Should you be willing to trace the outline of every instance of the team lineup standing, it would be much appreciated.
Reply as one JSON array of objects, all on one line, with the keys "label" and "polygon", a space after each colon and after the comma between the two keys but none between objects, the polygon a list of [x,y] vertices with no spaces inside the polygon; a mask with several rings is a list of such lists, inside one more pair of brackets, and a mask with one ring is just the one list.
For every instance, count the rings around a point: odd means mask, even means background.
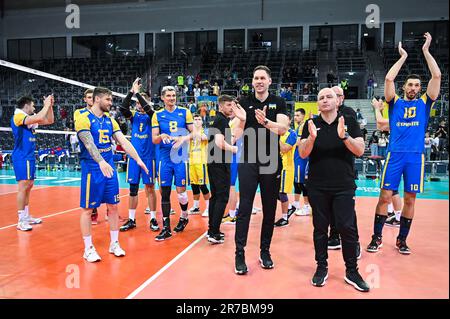
[{"label": "team lineup standing", "polygon": [[[209,143],[215,144],[222,159],[238,151],[236,140],[242,140],[242,156],[237,157],[240,185],[240,198],[239,213],[231,208],[229,219],[236,223],[235,242],[235,272],[240,275],[248,273],[245,255],[250,218],[256,190],[260,186],[263,212],[259,261],[263,269],[275,268],[270,251],[274,226],[287,226],[291,214],[308,215],[311,210],[308,199],[312,202],[314,222],[314,239],[318,268],[311,281],[314,286],[323,286],[328,277],[327,261],[328,227],[333,218],[323,205],[340,200],[334,189],[324,189],[318,182],[325,171],[318,174],[317,164],[323,150],[331,145],[325,138],[336,144],[345,155],[345,166],[349,184],[335,186],[343,195],[345,202],[341,211],[334,211],[336,227],[341,236],[344,258],[347,266],[346,281],[362,291],[370,290],[358,274],[359,236],[354,208],[352,175],[353,155],[360,156],[360,133],[353,118],[347,117],[339,101],[339,89],[320,92],[319,104],[323,114],[303,128],[305,112],[301,109],[295,111],[294,118],[296,129],[291,129],[284,100],[269,93],[268,89],[271,83],[270,69],[259,65],[253,72],[253,94],[237,103],[232,97],[219,96],[220,111],[215,124],[221,133],[213,137],[209,134]],[[181,233],[189,223],[189,214],[199,214],[199,198],[202,191],[207,206],[204,215],[210,215],[211,220],[208,235],[212,243],[221,243],[224,239],[219,227],[228,201],[230,186],[234,186],[232,167],[206,163],[205,150],[208,144],[208,133],[202,129],[202,118],[177,105],[175,88],[168,86],[162,89],[161,96],[164,106],[160,111],[153,111],[147,95],[140,93],[141,85],[138,77],[120,108],[122,113],[132,124],[132,138],[130,143],[121,132],[116,121],[108,115],[112,102],[112,91],[99,87],[85,93],[85,100],[89,106],[75,113],[75,126],[81,145],[81,187],[80,206],[83,210],[80,216],[80,226],[85,249],[83,256],[89,263],[102,260],[92,241],[91,225],[96,217],[96,209],[104,202],[108,208],[111,241],[108,252],[118,257],[126,256],[119,243],[119,230],[126,231],[136,228],[137,197],[141,178],[144,184],[151,216],[149,228],[153,231],[160,230],[156,217],[156,194],[154,186],[157,180],[160,187],[162,219],[162,230],[154,239],[161,242],[172,237],[170,196],[174,185],[182,213],[173,231]],[[412,221],[416,194],[423,191],[423,140],[430,111],[439,94],[441,73],[429,50],[431,35],[426,33],[422,49],[432,77],[425,93],[418,99],[421,88],[421,78],[416,75],[409,75],[403,87],[404,97],[396,96],[394,81],[408,55],[399,43],[400,58],[386,75],[385,96],[389,106],[389,127],[391,131],[391,140],[381,182],[382,189],[376,210],[372,240],[366,249],[370,252],[377,252],[382,245],[382,229],[386,220],[387,204],[392,202],[392,193],[397,192],[401,176],[405,178],[405,202],[399,223],[400,229],[396,244],[400,253],[409,254],[411,249],[405,244]],[[27,231],[42,220],[30,216],[28,204],[35,173],[34,151],[35,147],[34,129],[39,125],[53,124],[53,96],[45,97],[43,110],[34,115],[34,101],[28,97],[20,99],[11,123],[15,140],[13,156],[14,169],[19,186],[17,202],[19,219],[17,229]],[[114,167],[112,145],[115,140],[128,153],[127,181],[130,185],[128,221],[120,227],[118,214],[119,192],[117,173]],[[188,211],[188,196],[185,188],[191,183],[195,195],[194,206]],[[277,198],[282,202],[282,218],[275,223]],[[237,116],[240,129],[230,128],[228,121]],[[295,202],[289,206],[288,195],[295,188]],[[136,111],[130,109],[132,96],[137,97]],[[326,137],[325,129],[334,125],[333,136]],[[299,197],[303,192],[305,206],[300,210]],[[312,169],[308,171],[308,156],[312,156]],[[212,192],[210,196],[207,186],[209,177]],[[212,206],[208,212],[208,201],[211,195]],[[159,145],[159,156],[156,156],[155,145]],[[220,182],[210,179],[219,176]]]}]

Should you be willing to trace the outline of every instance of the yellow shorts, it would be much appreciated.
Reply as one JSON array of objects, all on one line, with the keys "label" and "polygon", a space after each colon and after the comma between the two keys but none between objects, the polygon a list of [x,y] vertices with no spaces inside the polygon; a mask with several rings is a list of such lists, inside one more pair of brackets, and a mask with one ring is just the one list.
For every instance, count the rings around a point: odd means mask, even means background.
[{"label": "yellow shorts", "polygon": [[189,166],[189,176],[190,184],[200,185],[207,184],[208,184],[207,164],[193,164]]},{"label": "yellow shorts", "polygon": [[283,169],[281,173],[281,177],[280,192],[281,193],[291,194],[293,189],[294,183],[294,168]]}]

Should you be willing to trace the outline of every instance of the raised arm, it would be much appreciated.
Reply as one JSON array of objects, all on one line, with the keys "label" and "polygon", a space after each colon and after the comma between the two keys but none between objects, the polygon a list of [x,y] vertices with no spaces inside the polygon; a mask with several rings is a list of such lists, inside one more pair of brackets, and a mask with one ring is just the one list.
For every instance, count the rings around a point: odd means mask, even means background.
[{"label": "raised arm", "polygon": [[378,100],[374,98],[372,100],[372,106],[374,109],[376,119],[377,129],[381,131],[389,131],[390,129],[389,124],[389,120],[384,118],[382,114],[383,107],[383,103],[385,103],[381,100],[382,99]]},{"label": "raised arm", "polygon": [[[43,108],[36,114],[29,116],[26,117],[23,123],[25,125],[40,124],[52,124],[54,121],[53,111],[54,99],[53,94],[48,96],[44,98]],[[50,123],[49,118],[53,121]],[[49,115],[49,113],[50,112],[53,114]]]},{"label": "raised arm", "polygon": [[427,88],[427,94],[432,100],[436,100],[439,96],[441,84],[441,72],[435,60],[429,51],[429,48],[432,40],[432,36],[428,32],[424,34],[426,41],[422,48],[423,53],[432,77],[429,82]]},{"label": "raised arm", "polygon": [[396,91],[395,88],[395,79],[408,56],[407,52],[402,48],[402,44],[400,41],[398,47],[400,55],[400,59],[393,65],[387,74],[385,78],[385,85],[384,94],[387,102],[389,102],[395,98]]}]

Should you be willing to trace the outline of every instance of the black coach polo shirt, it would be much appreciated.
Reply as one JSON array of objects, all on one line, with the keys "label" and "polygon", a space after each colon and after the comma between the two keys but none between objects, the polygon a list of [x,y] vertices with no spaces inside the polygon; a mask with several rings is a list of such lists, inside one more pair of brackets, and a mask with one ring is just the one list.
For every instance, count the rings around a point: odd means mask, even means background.
[{"label": "black coach polo shirt", "polygon": [[354,117],[355,121],[357,118],[356,113],[354,109],[345,105],[346,104],[342,104],[339,108],[338,112],[339,111],[342,114],[347,117]]},{"label": "black coach polo shirt", "polygon": [[[249,156],[249,153],[254,153],[258,154],[258,150],[261,146],[265,148],[265,153],[267,156],[280,158],[279,140],[279,136],[258,123],[255,116],[255,110],[258,109],[262,110],[267,105],[266,114],[266,119],[276,122],[277,114],[287,114],[286,103],[283,98],[270,94],[265,101],[261,101],[256,98],[254,93],[249,96],[242,98],[239,102],[246,112],[246,117],[245,130],[253,130],[256,134],[256,144],[246,136],[243,137],[243,146],[241,158],[244,162],[248,162]],[[270,154],[270,135],[277,141],[275,145],[271,146],[276,150],[275,154]],[[258,132],[261,128],[265,134],[265,141],[259,141]],[[257,154],[256,156],[257,162],[260,163]],[[249,157],[252,159],[253,154]]]},{"label": "black coach polo shirt", "polygon": [[[230,130],[229,124],[229,120],[222,112],[218,111],[215,118],[213,122],[210,126],[208,132],[208,142],[211,146],[211,142],[214,146],[209,151],[210,160],[208,160],[209,163],[220,164],[228,165],[225,163],[230,163],[232,155],[228,153],[228,161],[227,159],[225,150],[221,149],[215,145],[215,133],[218,133],[213,129],[217,129],[225,137],[225,141],[229,144],[231,144],[231,132],[226,130]],[[220,152],[220,160],[218,157],[218,161],[213,160],[219,155],[214,152]]]},{"label": "black coach polo shirt", "polygon": [[[343,114],[339,113],[337,117],[330,125],[324,121],[320,115],[313,119],[308,120],[305,124],[301,139],[305,139],[309,137],[308,122],[312,120],[317,128],[317,137],[314,143],[313,149],[309,157],[309,169],[307,182],[307,186],[322,190],[327,190],[336,191],[341,190],[356,189],[356,185],[354,179],[354,154],[345,146],[344,141],[340,140],[337,130],[339,117]],[[351,116],[344,116],[347,133],[353,138],[362,137],[361,131],[356,119]]]}]

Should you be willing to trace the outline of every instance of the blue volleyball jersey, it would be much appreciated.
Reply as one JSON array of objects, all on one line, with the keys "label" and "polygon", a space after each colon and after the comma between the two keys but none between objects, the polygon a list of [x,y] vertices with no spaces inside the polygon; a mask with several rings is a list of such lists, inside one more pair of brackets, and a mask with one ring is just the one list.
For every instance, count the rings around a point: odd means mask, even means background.
[{"label": "blue volleyball jersey", "polygon": [[36,139],[34,131],[34,125],[30,127],[24,124],[25,120],[28,115],[21,110],[17,109],[15,113],[10,122],[14,138],[14,149],[12,153],[12,157],[13,161],[21,161],[34,160],[35,156],[34,154],[36,146]]},{"label": "blue volleyball jersey", "polygon": [[399,152],[422,153],[424,150],[424,140],[429,118],[430,112],[435,102],[427,94],[423,94],[420,98],[410,101],[405,100],[396,95],[394,99],[389,102],[389,117],[390,133],[388,151],[393,152]]},{"label": "blue volleyball jersey", "polygon": [[[158,127],[160,131],[160,134],[166,134],[174,137],[181,136],[185,136],[190,133],[187,126],[193,123],[193,118],[191,112],[187,109],[176,106],[174,110],[170,112],[164,108],[161,110],[155,112],[152,118],[152,128]],[[159,148],[160,155],[159,153],[160,160],[165,160],[170,158],[170,154],[174,141],[170,141],[172,142],[165,144],[161,141]],[[182,148],[181,146],[178,153],[181,153]],[[189,145],[185,142],[186,146]]]},{"label": "blue volleyball jersey", "polygon": [[130,120],[132,124],[131,139],[131,143],[135,148],[141,159],[153,159],[155,151],[154,150],[154,145],[152,141],[152,130],[151,119],[149,115],[145,113],[140,113],[135,111],[131,111],[132,113]]},{"label": "blue volleyball jersey", "polygon": [[[294,157],[294,161],[297,165],[298,164],[303,160],[300,156],[299,152],[299,148],[297,147],[295,148]],[[295,133],[296,133],[298,138],[300,138],[302,135],[302,133],[305,122],[304,122],[295,129]]]},{"label": "blue volleyball jersey", "polygon": [[[113,134],[120,131],[118,123],[113,119],[104,114],[100,119],[91,112],[85,112],[80,115],[75,124],[75,127],[78,134],[83,131],[91,131],[95,145],[106,162],[112,162],[113,155],[112,148],[112,142]],[[80,159],[85,160],[94,161],[86,148],[85,149],[84,143],[80,142]]]}]

